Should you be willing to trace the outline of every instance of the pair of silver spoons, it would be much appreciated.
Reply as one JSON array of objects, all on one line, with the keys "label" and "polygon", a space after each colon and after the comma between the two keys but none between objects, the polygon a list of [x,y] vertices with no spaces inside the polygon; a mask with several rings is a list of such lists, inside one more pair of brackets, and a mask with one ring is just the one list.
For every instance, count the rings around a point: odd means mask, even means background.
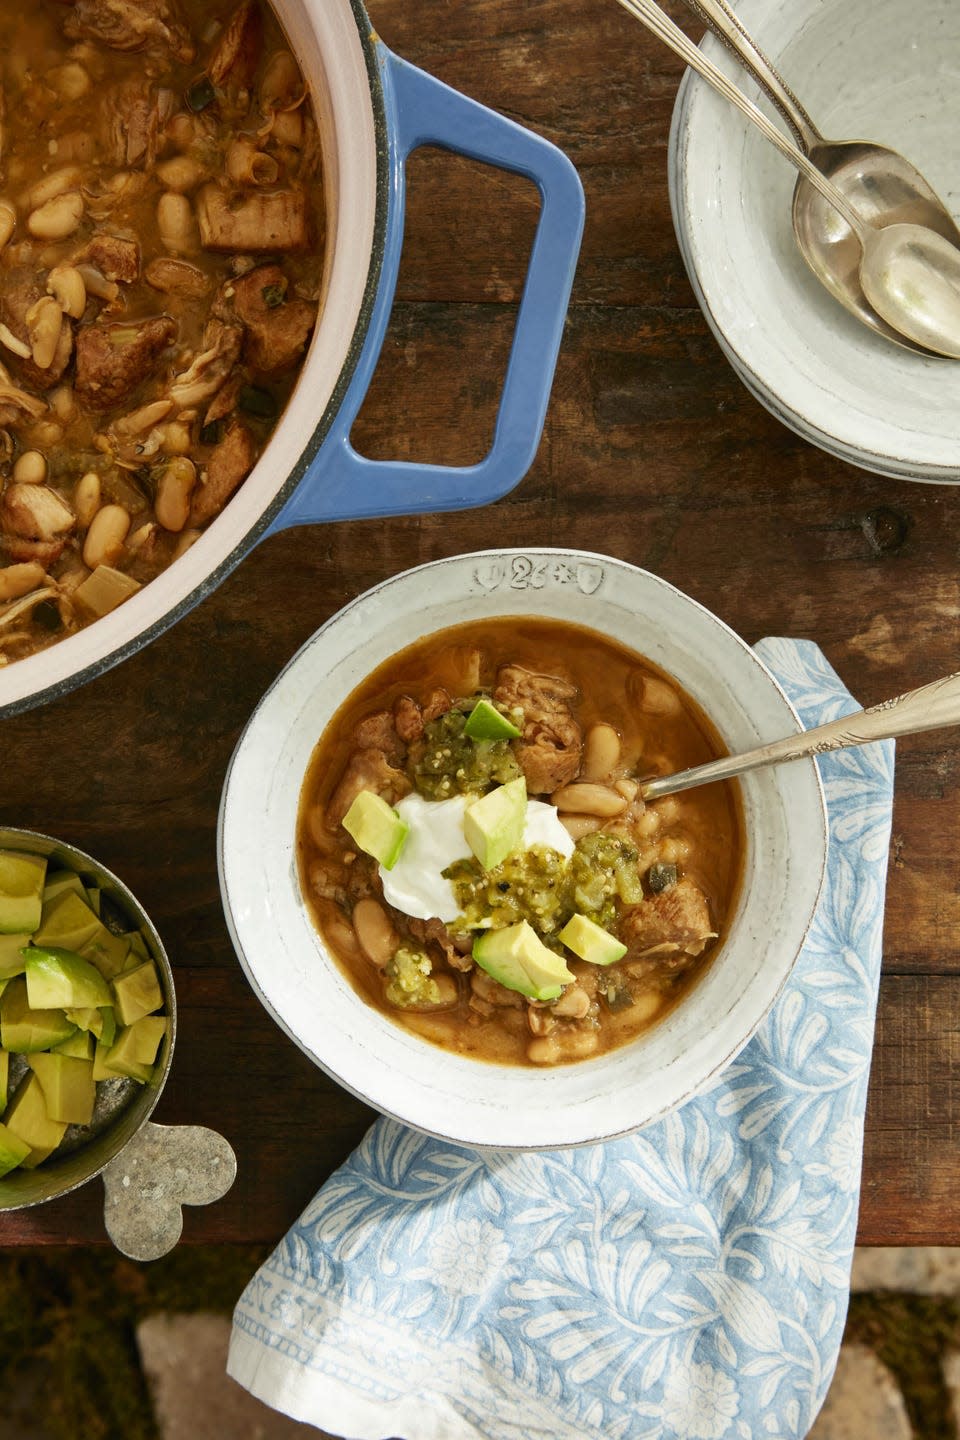
[{"label": "pair of silver spoons", "polygon": [[[823,138],[775,68],[752,41],[725,0],[687,0],[688,5],[744,64],[784,116],[800,144],[795,144],[767,118],[652,0],[619,0],[620,4],[750,119],[772,144],[801,171],[793,198],[793,223],[798,245],[808,265],[830,292],[856,317],[886,338],[920,354],[960,358],[960,231],[940,200],[915,167],[894,151],[862,141],[830,142]],[[835,211],[843,218],[859,251],[859,264],[851,262],[849,246],[837,245]]]}]

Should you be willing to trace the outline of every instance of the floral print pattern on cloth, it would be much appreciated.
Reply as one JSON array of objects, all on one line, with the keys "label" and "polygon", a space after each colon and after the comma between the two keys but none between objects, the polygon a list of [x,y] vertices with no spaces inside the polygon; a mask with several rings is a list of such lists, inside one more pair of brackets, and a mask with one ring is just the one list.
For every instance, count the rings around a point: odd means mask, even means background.
[{"label": "floral print pattern on cloth", "polygon": [[[893,743],[888,742],[820,757],[830,819],[829,873],[817,916],[791,979],[756,1036],[708,1090],[660,1123],[608,1144],[544,1154],[464,1151],[381,1118],[253,1278],[235,1309],[230,1374],[270,1405],[355,1440],[762,1440],[796,1440],[807,1433],[832,1377],[844,1324],[858,1204],[863,1124],[881,954],[882,913],[892,805]],[[815,645],[769,638],[757,647],[809,727],[858,708]]]}]

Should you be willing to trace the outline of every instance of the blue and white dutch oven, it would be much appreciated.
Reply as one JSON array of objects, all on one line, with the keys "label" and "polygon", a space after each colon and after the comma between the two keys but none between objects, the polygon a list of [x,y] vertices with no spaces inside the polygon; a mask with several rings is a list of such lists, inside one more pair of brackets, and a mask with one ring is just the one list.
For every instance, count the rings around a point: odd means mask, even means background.
[{"label": "blue and white dutch oven", "polygon": [[[253,471],[226,509],[183,556],[117,610],[48,649],[0,671],[0,714],[10,714],[56,697],[142,648],[214,589],[259,540],[289,526],[354,518],[451,510],[491,503],[516,486],[532,462],[541,434],[584,222],[583,187],[570,161],[552,144],[451,89],[393,54],[377,37],[359,0],[275,0],[275,7],[311,86],[325,143],[328,226],[327,289],[320,319],[300,379],[272,438]],[[391,311],[402,244],[406,160],[414,149],[426,144],[437,145],[532,179],[540,191],[541,207],[490,451],[479,464],[455,467],[364,459],[350,445],[349,433],[374,371]]]}]

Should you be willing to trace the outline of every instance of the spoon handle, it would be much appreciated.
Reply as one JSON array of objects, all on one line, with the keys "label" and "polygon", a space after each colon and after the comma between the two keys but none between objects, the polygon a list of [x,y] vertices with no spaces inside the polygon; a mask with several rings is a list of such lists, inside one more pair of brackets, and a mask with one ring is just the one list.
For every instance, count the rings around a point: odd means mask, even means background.
[{"label": "spoon handle", "polygon": [[803,151],[809,155],[814,148],[824,143],[823,137],[799,100],[772,62],[759,47],[726,0],[685,0],[686,5],[733,54],[761,87],[786,121]]},{"label": "spoon handle", "polygon": [[837,719],[799,734],[764,745],[738,755],[725,757],[675,774],[656,778],[641,784],[641,797],[650,800],[703,784],[726,779],[769,764],[782,763],[829,751],[852,747],[878,740],[960,724],[960,673],[955,673],[861,711]]},{"label": "spoon handle", "polygon": [[686,35],[653,0],[617,0],[621,5],[699,74],[725,98],[744,113],[774,146],[800,170],[839,213],[862,241],[865,231],[865,222],[852,208],[840,190],[827,179],[797,146],[772,123]]}]

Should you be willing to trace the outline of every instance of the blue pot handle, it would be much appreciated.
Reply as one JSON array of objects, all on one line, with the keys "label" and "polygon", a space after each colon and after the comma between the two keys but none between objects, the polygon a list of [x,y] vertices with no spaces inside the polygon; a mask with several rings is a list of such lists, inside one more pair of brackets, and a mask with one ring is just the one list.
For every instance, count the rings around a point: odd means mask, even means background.
[{"label": "blue pot handle", "polygon": [[[293,525],[384,515],[443,511],[482,505],[498,499],[520,482],[534,459],[543,426],[583,228],[585,206],[582,186],[572,163],[554,145],[409,64],[375,40],[386,110],[390,155],[390,192],[382,276],[358,366],[329,432],[297,488],[265,533],[270,534]],[[540,192],[542,203],[502,391],[492,447],[480,463],[459,467],[395,461],[372,461],[358,454],[349,443],[350,431],[376,367],[390,315],[402,247],[406,158],[423,144],[434,144],[533,179]]]}]

